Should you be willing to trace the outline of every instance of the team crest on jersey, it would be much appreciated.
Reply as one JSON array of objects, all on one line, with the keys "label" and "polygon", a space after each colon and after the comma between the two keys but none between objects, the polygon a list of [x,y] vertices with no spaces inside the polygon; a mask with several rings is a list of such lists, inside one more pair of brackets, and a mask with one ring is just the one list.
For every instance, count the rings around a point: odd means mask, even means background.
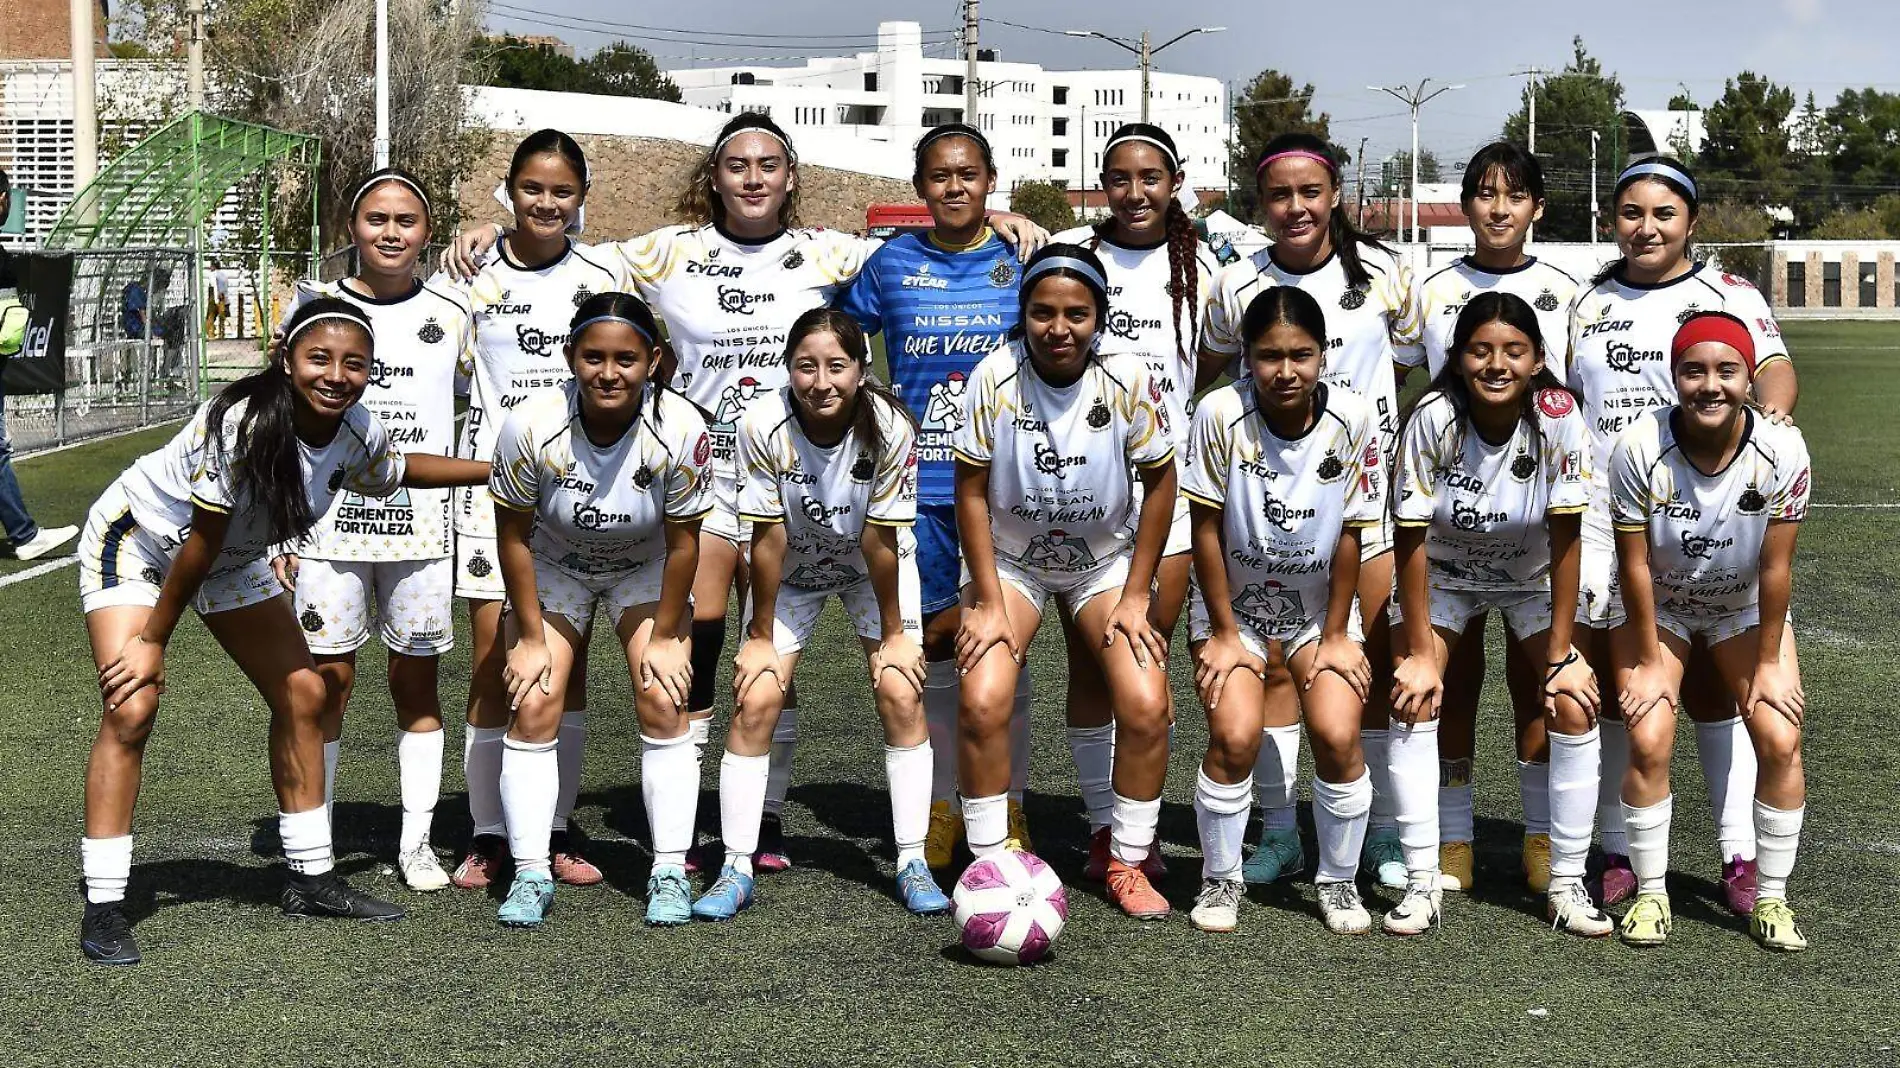
[{"label": "team crest on jersey", "polygon": [[477,578],[485,578],[492,574],[494,569],[492,564],[486,557],[482,550],[476,549],[467,563],[467,570],[470,575]]},{"label": "team crest on jersey", "polygon": [[852,480],[859,482],[870,482],[874,474],[874,463],[869,453],[860,453],[850,469],[849,474]]},{"label": "team crest on jersey", "polygon": [[1551,388],[1540,390],[1537,396],[1537,406],[1544,415],[1552,419],[1559,419],[1567,415],[1574,409],[1575,399],[1568,391]]},{"label": "team crest on jersey", "polygon": [[1363,308],[1367,301],[1367,286],[1361,285],[1354,285],[1343,292],[1338,303],[1342,309],[1350,311]]},{"label": "team crest on jersey", "polygon": [[638,490],[644,492],[651,487],[654,476],[650,467],[643,465],[632,474],[632,485]]},{"label": "team crest on jersey", "polygon": [[1696,315],[1701,313],[1701,309],[1695,304],[1691,303],[1681,310],[1676,318],[1679,325],[1685,324]]},{"label": "team crest on jersey", "polygon": [[140,576],[142,581],[154,585],[162,584],[163,576],[160,570],[155,566],[148,565],[141,572]]},{"label": "team crest on jersey", "polygon": [[795,248],[787,252],[781,261],[781,267],[786,270],[795,270],[802,266],[805,260],[801,249]]},{"label": "team crest on jersey", "polygon": [[1758,514],[1766,508],[1768,502],[1757,486],[1750,484],[1737,499],[1736,506],[1739,511],[1746,514]]},{"label": "team crest on jersey", "polygon": [[1532,303],[1538,311],[1549,312],[1556,311],[1561,304],[1553,291],[1548,288],[1544,288]]},{"label": "team crest on jersey", "polygon": [[325,621],[314,606],[306,606],[298,619],[303,630],[310,633],[317,633],[323,630],[325,626]]},{"label": "team crest on jersey", "polygon": [[1513,459],[1510,469],[1511,476],[1519,481],[1528,481],[1534,476],[1537,470],[1537,462],[1530,454],[1521,452]]},{"label": "team crest on jersey", "polygon": [[1108,426],[1111,420],[1111,414],[1107,405],[1102,400],[1097,399],[1086,415],[1087,425],[1092,429],[1100,430]]},{"label": "team crest on jersey", "polygon": [[1013,264],[1008,259],[998,259],[988,274],[988,279],[991,285],[998,288],[1005,288],[1015,285],[1017,278],[1017,273]]},{"label": "team crest on jersey", "polygon": [[1333,482],[1343,476],[1345,469],[1344,464],[1335,453],[1329,451],[1317,467],[1317,473],[1322,482]]},{"label": "team crest on jersey", "polygon": [[592,291],[583,285],[578,287],[572,298],[573,306],[577,309],[593,295]]},{"label": "team crest on jersey", "polygon": [[446,331],[434,317],[429,317],[418,331],[418,340],[425,344],[433,345],[442,342],[446,337]]}]

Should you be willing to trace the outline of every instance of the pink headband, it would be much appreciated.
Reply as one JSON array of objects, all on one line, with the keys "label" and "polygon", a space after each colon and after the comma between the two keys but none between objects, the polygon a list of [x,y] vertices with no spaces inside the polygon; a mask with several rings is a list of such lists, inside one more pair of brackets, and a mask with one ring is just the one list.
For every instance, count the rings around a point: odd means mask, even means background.
[{"label": "pink headband", "polygon": [[1277,161],[1288,158],[1305,158],[1321,163],[1331,173],[1337,174],[1336,165],[1325,155],[1306,149],[1289,149],[1271,155],[1263,159],[1256,169],[1256,175],[1264,172],[1268,166]]}]

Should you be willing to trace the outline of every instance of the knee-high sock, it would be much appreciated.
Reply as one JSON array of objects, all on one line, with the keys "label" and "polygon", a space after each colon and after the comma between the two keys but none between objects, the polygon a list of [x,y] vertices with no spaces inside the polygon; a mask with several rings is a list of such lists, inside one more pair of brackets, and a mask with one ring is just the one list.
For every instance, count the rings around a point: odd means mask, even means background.
[{"label": "knee-high sock", "polygon": [[1438,722],[1434,720],[1419,722],[1408,727],[1394,720],[1389,730],[1390,781],[1403,854],[1410,878],[1419,881],[1435,876],[1439,869],[1438,783],[1439,775],[1438,744]]},{"label": "knee-high sock", "polygon": [[1368,816],[1368,826],[1373,829],[1395,828],[1397,824],[1396,801],[1392,793],[1389,757],[1390,730],[1361,730],[1363,758],[1369,773],[1372,792],[1371,805]]},{"label": "knee-high sock", "polygon": [[1110,824],[1114,802],[1112,771],[1114,736],[1113,723],[1094,727],[1070,727],[1067,732],[1069,745],[1076,768],[1081,796],[1092,832]]},{"label": "knee-high sock", "polygon": [[1582,879],[1590,843],[1600,769],[1600,737],[1597,728],[1580,735],[1549,733],[1550,755],[1546,777],[1549,808],[1549,833],[1551,845],[1550,876],[1553,889]]},{"label": "knee-high sock", "polygon": [[999,794],[975,798],[961,797],[961,804],[966,840],[974,856],[980,859],[1003,851],[1007,835],[1007,794]]},{"label": "knee-high sock", "polygon": [[660,739],[642,734],[642,790],[649,818],[654,867],[683,867],[686,853],[693,843],[701,770],[696,750],[689,732],[674,738]]},{"label": "knee-high sock", "polygon": [[279,813],[279,828],[283,851],[287,864],[293,872],[306,875],[321,875],[333,869],[332,835],[327,809],[320,807],[296,813]]},{"label": "knee-high sock", "polygon": [[1629,747],[1627,727],[1623,720],[1599,719],[1600,751],[1600,776],[1598,790],[1597,822],[1603,850],[1610,854],[1629,855],[1630,847],[1621,792],[1629,761]]},{"label": "knee-high sock", "polygon": [[1754,799],[1758,762],[1743,720],[1737,716],[1723,721],[1695,724],[1699,762],[1710,797],[1721,860],[1726,862],[1736,857],[1746,860],[1756,860],[1756,835]]},{"label": "knee-high sock", "polygon": [[770,761],[764,803],[764,813],[775,816],[780,815],[789,790],[796,745],[798,740],[798,708],[793,704],[782,709],[778,723],[774,731],[769,755]]},{"label": "knee-high sock", "polygon": [[958,733],[960,683],[955,660],[927,663],[923,703],[933,762],[932,773],[932,801],[953,801],[957,799]]},{"label": "knee-high sock", "polygon": [[1020,802],[1026,790],[1029,773],[1032,742],[1031,724],[1029,716],[1034,687],[1026,666],[1019,673],[1013,698],[1010,727],[1011,749],[1011,776],[1009,793],[1010,799]]},{"label": "knee-high sock", "polygon": [[1298,758],[1303,728],[1297,723],[1293,725],[1264,727],[1261,746],[1254,765],[1253,779],[1264,830],[1282,830],[1295,828],[1297,824],[1297,783]]},{"label": "knee-high sock", "polygon": [[932,746],[927,740],[917,745],[906,747],[885,746],[885,765],[892,817],[893,837],[897,858],[897,866],[900,871],[912,861],[923,859],[931,799],[929,790]]},{"label": "knee-high sock", "polygon": [[1252,776],[1233,784],[1217,783],[1202,770],[1198,773],[1194,804],[1197,826],[1204,856],[1203,877],[1208,880],[1240,880],[1243,860],[1243,842],[1248,815],[1252,802]]},{"label": "knee-high sock", "polygon": [[1313,783],[1315,828],[1320,854],[1316,882],[1352,881],[1355,877],[1365,838],[1372,797],[1371,779],[1369,771],[1353,782],[1334,784],[1315,778]]},{"label": "knee-high sock", "polygon": [[100,904],[123,900],[129,881],[132,852],[132,836],[128,834],[104,839],[82,838],[82,868],[86,889],[86,899],[89,903]]},{"label": "knee-high sock", "polygon": [[1518,785],[1526,835],[1550,834],[1553,817],[1549,765],[1545,762],[1517,761]]},{"label": "knee-high sock", "polygon": [[465,728],[464,768],[470,814],[474,835],[505,835],[506,827],[499,784],[502,759],[502,744],[507,732],[505,727],[488,728],[470,725]]},{"label": "knee-high sock", "polygon": [[1787,882],[1795,865],[1800,835],[1804,819],[1805,805],[1791,810],[1778,809],[1756,800],[1753,806],[1756,834],[1759,845],[1757,899],[1785,899]]},{"label": "knee-high sock", "polygon": [[1674,797],[1670,796],[1653,805],[1642,807],[1624,806],[1629,845],[1629,855],[1632,869],[1638,881],[1638,892],[1644,894],[1666,894],[1666,877]]},{"label": "knee-high sock", "polygon": [[1475,838],[1473,811],[1473,760],[1469,758],[1440,759],[1438,798],[1440,836],[1441,842],[1471,842]]},{"label": "knee-high sock", "polygon": [[1114,797],[1111,827],[1111,856],[1125,864],[1136,867],[1147,858],[1153,847],[1156,835],[1161,804],[1160,799],[1137,800],[1126,797],[1117,792]]},{"label": "knee-high sock", "polygon": [[727,750],[723,756],[720,770],[719,793],[722,835],[726,850],[725,863],[746,874],[752,874],[752,856],[757,851],[769,770],[770,755],[744,756]]},{"label": "knee-high sock", "polygon": [[402,817],[399,844],[399,856],[426,845],[429,840],[434,808],[440,796],[445,737],[444,729],[438,727],[432,730],[416,732],[398,731],[397,748]]},{"label": "knee-high sock", "polygon": [[550,869],[549,844],[560,776],[556,741],[529,742],[507,737],[503,743],[500,789],[511,851],[517,871],[548,873]]},{"label": "knee-high sock", "polygon": [[560,780],[552,824],[553,830],[565,830],[578,798],[581,786],[585,750],[588,734],[587,712],[583,710],[571,710],[563,713],[557,736],[557,758]]}]

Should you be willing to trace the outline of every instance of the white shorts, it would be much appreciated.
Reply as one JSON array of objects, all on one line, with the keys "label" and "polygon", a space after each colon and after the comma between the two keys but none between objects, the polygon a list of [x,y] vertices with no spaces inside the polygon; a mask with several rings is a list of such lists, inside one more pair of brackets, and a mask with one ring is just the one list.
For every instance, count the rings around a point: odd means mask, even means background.
[{"label": "white shorts", "polygon": [[738,513],[738,481],[736,471],[714,468],[712,487],[712,508],[702,521],[701,531],[719,536],[743,550],[749,549],[752,535],[751,524],[741,519]]},{"label": "white shorts", "polygon": [[1594,539],[1586,532],[1580,547],[1580,586],[1576,622],[1580,625],[1601,630],[1610,630],[1621,625],[1627,619],[1620,592],[1616,553],[1613,544]]},{"label": "white shorts", "polygon": [[1759,604],[1738,610],[1710,615],[1688,616],[1668,611],[1659,605],[1656,610],[1657,627],[1667,630],[1687,643],[1700,635],[1707,646],[1712,647],[1737,636],[1759,625]]},{"label": "white shorts", "polygon": [[453,596],[476,600],[493,601],[504,600],[507,594],[499,562],[496,537],[459,533],[455,537]]},{"label": "white shorts", "polygon": [[1361,563],[1368,561],[1382,554],[1393,551],[1394,545],[1394,520],[1387,514],[1381,516],[1377,523],[1360,527],[1361,547]]},{"label": "white shorts", "polygon": [[[1433,585],[1430,589],[1430,622],[1435,627],[1462,635],[1474,620],[1493,610],[1501,614],[1511,635],[1520,639],[1547,631],[1553,622],[1550,593],[1546,590],[1528,591],[1480,591],[1445,589]],[[1389,603],[1389,619],[1395,631],[1403,624],[1403,616],[1399,599],[1395,595]]]},{"label": "white shorts", "polygon": [[[882,619],[875,593],[869,580],[865,579],[840,589],[820,591],[780,585],[775,603],[773,638],[776,650],[782,657],[799,652],[810,641],[825,603],[832,596],[838,596],[859,637],[875,642],[883,637]],[[903,631],[922,645],[921,596],[913,556],[904,560],[900,568],[899,595]],[[749,629],[754,606],[749,598],[743,617],[745,626]]]},{"label": "white shorts", "polygon": [[[1177,492],[1168,535],[1162,554],[1163,558],[1192,552],[1190,505],[1186,495]],[[1137,478],[1135,485],[1135,508],[1138,516],[1145,489]]]},{"label": "white shorts", "polygon": [[664,556],[641,563],[632,569],[599,575],[580,575],[537,558],[534,562],[538,601],[543,612],[560,616],[571,624],[577,632],[587,633],[597,606],[606,608],[611,625],[617,626],[620,618],[631,607],[657,603],[660,597],[664,568]]},{"label": "white shorts", "polygon": [[[1272,628],[1238,613],[1235,618],[1243,644],[1248,651],[1268,662],[1268,641],[1280,641],[1284,658],[1289,661],[1298,650],[1320,638],[1326,622],[1324,604],[1316,615],[1290,627]],[[1190,583],[1188,602],[1188,632],[1190,645],[1206,641],[1211,636],[1211,625],[1198,582]],[[1355,597],[1346,632],[1355,641],[1363,643],[1364,636],[1358,603]]]},{"label": "white shorts", "polygon": [[[83,612],[124,605],[155,607],[164,580],[171,568],[176,552],[163,547],[158,539],[136,525],[122,487],[115,481],[89,511],[77,549]],[[262,603],[285,593],[266,559],[235,560],[221,555],[214,563],[191,605],[200,615],[210,615]]]},{"label": "white shorts", "polygon": [[[1098,594],[1120,590],[1126,582],[1132,561],[1132,549],[1125,549],[1089,568],[1072,572],[1055,572],[1024,567],[1000,556],[996,559],[997,576],[1005,584],[1018,591],[1030,602],[1037,613],[1041,613],[1048,599],[1053,595],[1060,605],[1073,616]],[[962,578],[963,585],[967,587],[969,580],[966,564]]]},{"label": "white shorts", "polygon": [[406,561],[335,561],[301,558],[295,592],[297,615],[312,654],[337,655],[356,651],[368,641],[371,620],[380,621],[382,642],[392,652],[410,656],[437,656],[452,649],[453,562],[448,558]]}]

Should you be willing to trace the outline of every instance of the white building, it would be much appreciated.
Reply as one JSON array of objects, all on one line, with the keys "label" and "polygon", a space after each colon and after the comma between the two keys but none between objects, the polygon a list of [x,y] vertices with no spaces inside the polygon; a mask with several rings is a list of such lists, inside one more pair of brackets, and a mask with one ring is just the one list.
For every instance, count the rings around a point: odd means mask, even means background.
[{"label": "white building", "polygon": [[[964,60],[924,57],[919,23],[882,21],[878,28],[878,50],[847,57],[812,58],[799,67],[752,66],[676,69],[666,73],[681,89],[685,103],[731,113],[750,110],[768,113],[796,139],[807,129],[841,130],[908,149],[928,127],[965,120]],[[1056,180],[1075,190],[1099,188],[1100,148],[1116,127],[1141,117],[1140,74],[1137,69],[1052,71],[1035,64],[982,59],[977,63],[980,88],[976,125],[990,138],[1005,190],[1024,180]],[[1226,183],[1228,126],[1226,88],[1219,79],[1155,71],[1150,80],[1149,120],[1169,131],[1180,150],[1190,183],[1198,189],[1223,189]]]}]

